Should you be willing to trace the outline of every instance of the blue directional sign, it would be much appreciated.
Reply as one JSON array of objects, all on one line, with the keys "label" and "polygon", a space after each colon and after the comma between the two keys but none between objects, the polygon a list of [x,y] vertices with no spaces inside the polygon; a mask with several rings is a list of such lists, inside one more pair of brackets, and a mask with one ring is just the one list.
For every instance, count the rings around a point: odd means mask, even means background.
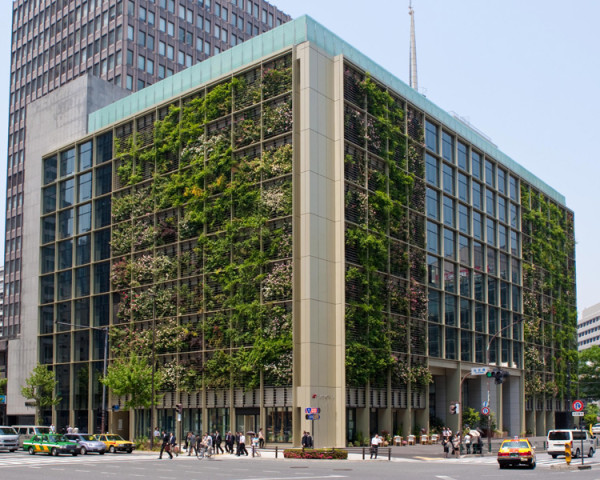
[{"label": "blue directional sign", "polygon": [[306,408],[305,409],[305,413],[308,414],[315,414],[320,413],[320,408],[308,407]]},{"label": "blue directional sign", "polygon": [[320,419],[320,415],[315,413],[316,414],[305,414],[306,420],[318,420]]},{"label": "blue directional sign", "polygon": [[0,395],[0,404],[6,404],[6,395]]}]

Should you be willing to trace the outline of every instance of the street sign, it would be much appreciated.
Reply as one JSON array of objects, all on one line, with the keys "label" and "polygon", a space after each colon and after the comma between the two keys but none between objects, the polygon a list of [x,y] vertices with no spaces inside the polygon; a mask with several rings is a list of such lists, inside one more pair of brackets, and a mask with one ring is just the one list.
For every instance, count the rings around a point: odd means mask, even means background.
[{"label": "street sign", "polygon": [[489,402],[487,401],[483,401],[482,403],[482,407],[487,407],[489,406]]},{"label": "street sign", "polygon": [[306,420],[318,420],[320,419],[320,415],[315,413],[316,414],[305,414]]},{"label": "street sign", "polygon": [[578,412],[582,411],[584,408],[584,402],[581,400],[575,400],[574,402],[573,400],[572,407],[573,411]]},{"label": "street sign", "polygon": [[0,395],[0,404],[6,404],[6,395]]},{"label": "street sign", "polygon": [[489,370],[488,367],[473,367],[475,368],[471,368],[471,375],[485,375],[488,371]]},{"label": "street sign", "polygon": [[572,411],[572,416],[584,416],[584,412],[580,411],[574,411],[573,413]]},{"label": "street sign", "polygon": [[315,414],[320,413],[320,408],[308,407],[309,408],[305,408],[305,413],[308,414]]},{"label": "street sign", "polygon": [[486,416],[490,414],[490,411],[489,407],[483,407],[481,410],[481,414]]}]

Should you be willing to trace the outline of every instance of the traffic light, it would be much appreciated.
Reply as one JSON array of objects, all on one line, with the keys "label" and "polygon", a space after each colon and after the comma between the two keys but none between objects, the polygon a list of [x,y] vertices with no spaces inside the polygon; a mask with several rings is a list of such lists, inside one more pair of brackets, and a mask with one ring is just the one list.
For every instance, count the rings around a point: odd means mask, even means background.
[{"label": "traffic light", "polygon": [[176,404],[176,409],[178,414],[182,414],[183,409],[182,404],[178,403],[180,404]]},{"label": "traffic light", "polygon": [[459,403],[451,403],[450,406],[449,410],[450,414],[454,415],[460,413],[460,407]]},{"label": "traffic light", "polygon": [[509,376],[509,372],[498,369],[493,369],[495,370],[489,371],[485,374],[489,378],[493,378],[496,384],[498,385],[503,383],[505,379],[505,378]]}]

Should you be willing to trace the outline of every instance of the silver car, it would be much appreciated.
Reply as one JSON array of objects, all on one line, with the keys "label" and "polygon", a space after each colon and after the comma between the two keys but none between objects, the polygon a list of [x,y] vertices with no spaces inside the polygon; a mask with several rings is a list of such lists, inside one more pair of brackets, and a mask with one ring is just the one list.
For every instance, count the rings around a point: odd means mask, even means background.
[{"label": "silver car", "polygon": [[65,437],[71,441],[77,442],[79,446],[78,450],[80,454],[84,455],[88,453],[98,453],[102,456],[106,451],[106,445],[102,442],[96,439],[95,435],[84,433],[73,433],[69,434],[65,434]]},{"label": "silver car", "polygon": [[8,450],[11,452],[15,452],[18,448],[18,444],[19,436],[15,430],[11,427],[4,426],[0,426],[0,450]]}]

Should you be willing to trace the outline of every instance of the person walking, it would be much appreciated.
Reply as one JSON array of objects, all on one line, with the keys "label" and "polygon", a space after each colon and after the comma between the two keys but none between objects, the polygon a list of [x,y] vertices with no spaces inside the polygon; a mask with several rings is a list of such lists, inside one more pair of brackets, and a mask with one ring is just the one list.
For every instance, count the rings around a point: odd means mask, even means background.
[{"label": "person walking", "polygon": [[243,432],[240,432],[239,449],[240,455],[244,454],[248,457],[248,453],[245,447],[246,438]]},{"label": "person walking", "polygon": [[265,442],[264,436],[262,428],[260,428],[258,434],[259,448],[262,449],[264,448]]},{"label": "person walking", "polygon": [[178,447],[176,438],[174,434],[172,432],[169,439],[170,449],[170,450],[175,453],[176,456],[178,456],[179,451],[179,447]]},{"label": "person walking", "polygon": [[214,440],[215,454],[218,454],[220,449],[220,453],[223,455],[224,451],[222,447],[221,448],[222,438],[219,431],[217,429],[215,432]]},{"label": "person walking", "polygon": [[188,456],[191,456],[192,452],[197,450],[196,449],[196,440],[195,436],[193,432],[188,432],[187,438],[186,438],[188,446]]},{"label": "person walking", "polygon": [[240,440],[241,434],[240,432],[236,432],[235,436],[236,452],[236,456],[240,456]]},{"label": "person walking", "polygon": [[233,450],[234,438],[231,432],[232,431],[228,431],[225,437],[225,449],[229,454],[233,454],[234,452]]},{"label": "person walking", "polygon": [[162,437],[162,443],[158,459],[162,459],[163,452],[166,452],[172,460],[173,457],[170,451],[170,437],[171,435],[169,433],[163,432]]},{"label": "person walking", "polygon": [[369,458],[373,459],[373,458],[377,459],[378,452],[378,448],[381,442],[381,439],[378,434],[375,434],[371,440],[371,457]]}]

